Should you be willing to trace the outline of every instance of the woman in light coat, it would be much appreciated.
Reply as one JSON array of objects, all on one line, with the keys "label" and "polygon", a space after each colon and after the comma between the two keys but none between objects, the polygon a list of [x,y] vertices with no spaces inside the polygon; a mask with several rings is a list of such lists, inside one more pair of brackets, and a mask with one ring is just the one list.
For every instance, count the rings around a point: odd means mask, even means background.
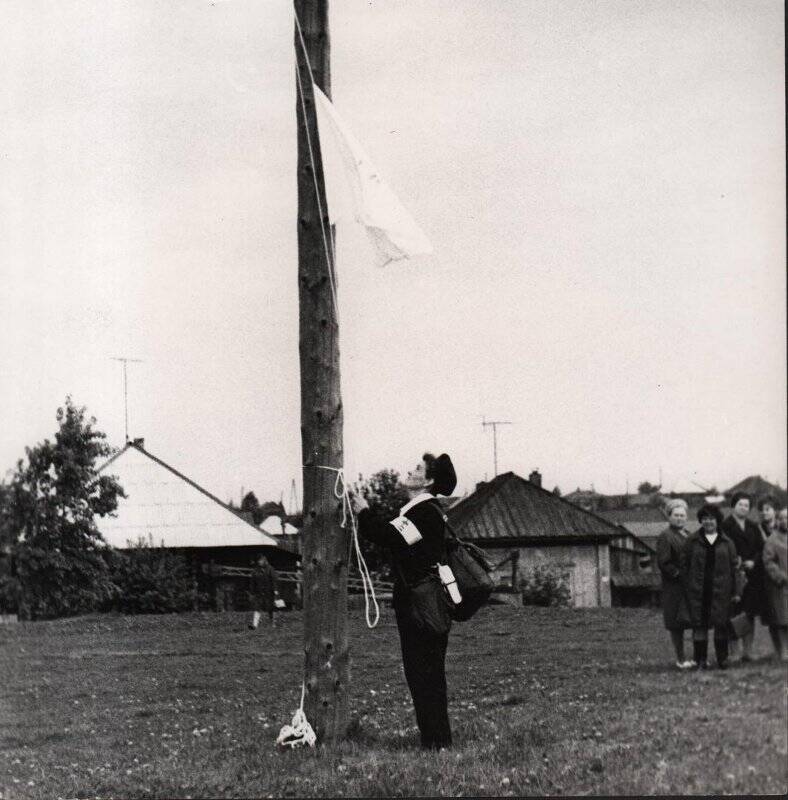
[{"label": "woman in light coat", "polygon": [[764,568],[769,630],[777,656],[783,661],[788,661],[788,509],[784,508],[779,511],[776,527],[765,542],[762,556]]},{"label": "woman in light coat", "polygon": [[689,532],[686,528],[688,506],[684,500],[676,498],[669,501],[665,509],[668,516],[669,526],[661,532],[657,540],[657,561],[661,576],[662,585],[661,589],[663,617],[665,627],[669,632],[674,649],[676,660],[675,664],[678,669],[687,669],[694,666],[694,662],[685,659],[684,646],[684,631],[690,627],[681,575],[681,554],[685,546]]}]

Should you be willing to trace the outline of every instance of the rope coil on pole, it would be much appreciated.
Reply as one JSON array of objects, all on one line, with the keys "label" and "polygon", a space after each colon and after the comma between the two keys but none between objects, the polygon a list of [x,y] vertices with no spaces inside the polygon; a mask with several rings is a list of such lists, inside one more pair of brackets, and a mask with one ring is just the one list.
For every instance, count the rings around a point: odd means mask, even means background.
[{"label": "rope coil on pole", "polygon": [[[342,501],[342,520],[340,524],[342,528],[347,528],[348,518],[351,525],[351,545],[355,553],[365,598],[365,617],[368,628],[373,629],[378,624],[380,617],[379,604],[376,597],[373,582],[367,565],[360,548],[356,518],[352,511],[352,507],[343,469],[321,465],[313,465],[317,468],[337,473],[333,492],[335,497]],[[370,610],[371,606],[374,610],[374,619],[371,619]]]}]

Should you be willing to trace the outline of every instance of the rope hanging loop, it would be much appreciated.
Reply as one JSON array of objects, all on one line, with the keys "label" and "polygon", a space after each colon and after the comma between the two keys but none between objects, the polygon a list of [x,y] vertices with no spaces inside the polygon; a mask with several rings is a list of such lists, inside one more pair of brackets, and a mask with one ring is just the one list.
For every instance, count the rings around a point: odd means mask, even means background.
[{"label": "rope hanging loop", "polygon": [[[350,521],[352,546],[355,553],[364,593],[365,605],[365,617],[368,628],[372,629],[378,624],[380,617],[380,608],[375,594],[374,585],[368,568],[360,547],[356,518],[353,512],[350,496],[343,469],[321,465],[313,465],[317,468],[337,473],[334,488],[334,494],[337,499],[342,501],[342,519],[340,524],[342,528],[347,528],[348,519]],[[371,609],[374,613],[374,618],[371,613]]]}]

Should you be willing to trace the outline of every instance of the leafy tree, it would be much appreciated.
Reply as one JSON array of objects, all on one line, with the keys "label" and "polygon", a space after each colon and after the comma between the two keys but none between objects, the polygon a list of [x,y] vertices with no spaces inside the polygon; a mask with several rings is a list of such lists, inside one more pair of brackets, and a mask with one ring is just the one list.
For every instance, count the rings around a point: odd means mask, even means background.
[{"label": "leafy tree", "polygon": [[253,521],[255,525],[259,525],[265,517],[263,515],[263,509],[253,491],[251,491],[246,493],[242,499],[240,510],[242,512],[250,513]]},{"label": "leafy tree", "polygon": [[[392,469],[384,469],[374,474],[367,480],[361,479],[358,489],[369,505],[371,511],[384,521],[388,522],[397,516],[400,508],[409,500],[409,495],[406,489],[399,479],[399,473]],[[384,549],[362,539],[360,543],[363,554],[369,568],[388,572],[388,561]]]},{"label": "leafy tree", "polygon": [[10,531],[11,547],[21,588],[20,611],[35,618],[69,615],[96,609],[115,594],[103,553],[106,549],[95,522],[95,516],[112,515],[116,510],[118,497],[126,497],[115,476],[96,473],[96,462],[109,456],[113,451],[106,441],[106,435],[95,428],[96,418],[86,416],[86,408],[75,406],[70,396],[56,414],[59,427],[52,442],[48,439],[32,448],[26,448],[26,459],[20,459],[7,487],[4,511],[5,524]]},{"label": "leafy tree", "polygon": [[647,481],[644,481],[638,485],[638,493],[646,495],[656,494],[661,489],[661,485],[654,485]]},{"label": "leafy tree", "polygon": [[242,500],[240,508],[241,512],[250,512],[254,513],[260,506],[259,502],[253,491],[251,491],[246,493]]},{"label": "leafy tree", "polygon": [[267,501],[259,506],[260,523],[261,522],[268,517],[274,515],[278,516],[284,519],[287,515],[283,505],[281,502],[273,501]]},{"label": "leafy tree", "polygon": [[562,496],[562,493],[559,487],[557,485],[553,488],[552,492],[555,496],[560,497]]}]

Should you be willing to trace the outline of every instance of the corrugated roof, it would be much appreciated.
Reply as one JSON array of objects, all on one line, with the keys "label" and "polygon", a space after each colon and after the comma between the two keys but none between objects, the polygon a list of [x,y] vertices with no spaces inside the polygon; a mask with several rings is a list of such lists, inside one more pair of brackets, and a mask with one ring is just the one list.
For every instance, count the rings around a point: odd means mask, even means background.
[{"label": "corrugated roof", "polygon": [[583,538],[611,538],[622,535],[620,529],[593,513],[584,510],[511,472],[507,472],[478,487],[476,491],[459,502],[448,511],[449,518],[458,535],[470,539],[523,538]]},{"label": "corrugated roof", "polygon": [[108,545],[120,549],[128,549],[142,538],[156,546],[172,548],[193,548],[243,546],[279,546],[274,539],[240,517],[216,497],[182,474],[148,452],[139,444],[131,442],[98,469],[116,475],[127,497],[118,499],[117,517],[96,517],[97,526]]}]

